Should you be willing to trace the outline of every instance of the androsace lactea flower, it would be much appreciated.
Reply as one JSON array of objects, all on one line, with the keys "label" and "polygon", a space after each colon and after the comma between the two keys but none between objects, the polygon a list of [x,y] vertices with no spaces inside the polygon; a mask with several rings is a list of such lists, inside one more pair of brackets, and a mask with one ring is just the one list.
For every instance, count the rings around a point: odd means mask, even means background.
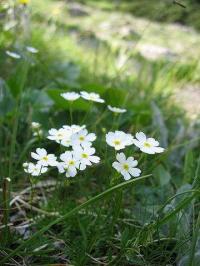
[{"label": "androsace lactea flower", "polygon": [[6,51],[6,54],[11,57],[16,59],[20,59],[21,57],[22,56],[14,52],[8,51]]},{"label": "androsace lactea flower", "polygon": [[136,133],[136,139],[133,140],[133,142],[142,152],[150,154],[161,153],[165,150],[163,149],[165,148],[159,147],[159,142],[157,141],[153,138],[147,138],[145,134],[142,132],[138,132],[140,133]]},{"label": "androsace lactea flower", "polygon": [[61,143],[62,139],[68,134],[67,130],[63,128],[58,129],[58,130],[54,128],[53,128],[49,130],[49,136],[47,136],[48,139],[56,141],[57,143]]},{"label": "androsace lactea flower", "polygon": [[85,91],[81,91],[81,97],[87,100],[97,102],[102,103],[106,102],[101,98],[100,99],[100,95],[96,93],[93,92],[89,93]]},{"label": "androsace lactea flower", "polygon": [[25,172],[31,174],[33,176],[38,176],[46,172],[47,172],[48,168],[41,165],[37,163],[38,164],[34,164],[30,162],[30,163],[25,162],[23,165],[24,169]]},{"label": "androsace lactea flower", "polygon": [[94,155],[95,153],[95,148],[85,145],[87,146],[80,147],[82,146],[76,146],[74,150],[74,156],[80,163],[79,169],[81,170],[85,170],[87,166],[91,166],[93,162],[94,163],[99,163],[100,159],[99,157]]},{"label": "androsace lactea flower", "polygon": [[85,145],[89,145],[91,146],[92,145],[91,141],[92,142],[96,139],[96,135],[93,133],[88,133],[87,129],[84,129],[72,135],[71,139],[72,143],[72,146],[80,145],[84,146]]},{"label": "androsace lactea flower", "polygon": [[115,150],[120,150],[125,148],[125,146],[128,146],[133,144],[133,138],[131,134],[128,134],[122,131],[117,131],[113,132],[108,132],[106,135],[106,140],[107,144],[115,148]]},{"label": "androsace lactea flower", "polygon": [[31,157],[37,160],[39,165],[46,166],[56,166],[57,164],[57,159],[54,154],[47,154],[47,151],[45,149],[41,148],[37,148],[36,151],[36,153],[32,152],[31,153]]},{"label": "androsace lactea flower", "polygon": [[141,172],[142,171],[138,168],[135,167],[139,164],[138,163],[136,159],[135,161],[133,157],[128,157],[127,160],[124,153],[119,153],[116,155],[116,159],[119,161],[113,162],[112,166],[120,173],[123,175],[125,180],[128,180],[132,177],[130,176],[136,177],[140,176]]},{"label": "androsace lactea flower", "polygon": [[75,92],[65,92],[67,93],[62,93],[61,96],[65,99],[69,101],[74,101],[80,98],[80,94],[79,94]]},{"label": "androsace lactea flower", "polygon": [[122,109],[117,107],[113,107],[109,105],[107,106],[109,110],[115,113],[124,113],[128,110],[125,109]]},{"label": "androsace lactea flower", "polygon": [[26,49],[28,52],[33,53],[33,54],[38,53],[38,49],[35,48],[30,46],[27,46]]},{"label": "androsace lactea flower", "polygon": [[60,160],[61,158],[62,162],[59,162],[57,165],[58,170],[60,173],[64,173],[65,171],[66,177],[73,177],[77,174],[77,170],[79,167],[79,160],[77,160],[74,156],[74,155],[73,151],[66,151],[66,152],[60,155]]},{"label": "androsace lactea flower", "polygon": [[71,140],[72,135],[80,131],[85,128],[85,125],[81,126],[77,125],[73,125],[69,126],[68,125],[64,125],[63,127],[57,130],[58,129],[53,128],[49,130],[49,136],[47,138],[51,140],[53,140],[62,145],[66,147],[68,147],[72,145]]}]

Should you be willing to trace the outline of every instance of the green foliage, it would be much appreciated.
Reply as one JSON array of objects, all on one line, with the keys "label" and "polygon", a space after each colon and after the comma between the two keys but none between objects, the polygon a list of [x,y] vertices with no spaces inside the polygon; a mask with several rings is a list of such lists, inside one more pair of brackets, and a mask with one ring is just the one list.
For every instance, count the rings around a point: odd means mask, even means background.
[{"label": "green foliage", "polygon": [[[12,180],[11,197],[19,196],[22,190],[26,198],[25,204],[34,205],[36,210],[19,203],[23,215],[18,218],[18,207],[10,209],[10,215],[14,220],[17,215],[17,226],[19,221],[32,222],[27,230],[27,240],[23,239],[18,230],[12,231],[8,243],[0,243],[0,263],[13,263],[12,258],[20,264],[26,262],[33,265],[65,264],[80,265],[163,265],[179,263],[189,263],[198,260],[199,210],[200,165],[199,150],[199,125],[187,118],[181,107],[175,104],[172,95],[177,88],[192,83],[199,83],[198,71],[199,66],[195,59],[191,59],[187,54],[171,62],[168,58],[152,61],[143,57],[135,50],[142,40],[137,35],[137,45],[131,43],[136,37],[128,39],[131,48],[128,52],[122,45],[126,39],[117,34],[108,41],[99,40],[94,31],[96,21],[105,22],[111,11],[115,10],[115,1],[81,1],[110,11],[99,17],[99,10],[92,9],[94,16],[69,17],[65,1],[32,1],[32,22],[31,35],[22,41],[17,35],[14,28],[7,32],[3,30],[5,15],[0,21],[2,31],[0,35],[0,54],[4,62],[0,67],[1,76],[0,85],[0,177],[10,176]],[[22,163],[30,160],[30,152],[41,146],[52,152],[58,153],[59,147],[47,141],[46,137],[48,129],[71,123],[85,125],[98,136],[95,145],[102,162],[96,167],[92,167],[86,172],[81,172],[76,178],[66,179],[55,170],[45,176],[34,180],[31,184],[46,180],[57,181],[50,189],[47,184],[32,191],[29,180],[22,168]],[[139,162],[143,177],[122,182],[122,177],[113,172],[112,163],[116,154],[105,144],[105,133],[114,130],[123,130],[132,134],[143,130],[148,136],[156,137],[167,150],[161,155],[140,156],[137,148],[127,148],[127,154],[136,158]],[[198,2],[192,5],[187,1],[187,11],[166,1],[143,1],[118,1],[117,11],[127,12],[161,21],[180,21],[190,24],[192,16],[196,17]],[[62,92],[83,90],[99,93],[106,101],[106,105],[91,102],[80,99],[70,103],[60,96]],[[44,135],[40,137],[32,136],[31,125],[33,121],[41,123]],[[126,108],[127,112],[121,115],[115,115],[107,110],[107,104],[114,106]],[[5,50],[18,51],[24,56],[19,60],[7,57]],[[120,69],[116,63],[121,51],[128,62]],[[38,54],[27,54],[26,45],[34,46],[39,50]],[[154,36],[160,38],[155,29]],[[182,41],[186,41],[186,32]],[[18,228],[13,220],[14,228]],[[151,172],[151,177],[145,176]],[[192,36],[197,39],[198,34]],[[193,25],[198,28],[198,23]],[[195,9],[194,13],[189,11]]]}]

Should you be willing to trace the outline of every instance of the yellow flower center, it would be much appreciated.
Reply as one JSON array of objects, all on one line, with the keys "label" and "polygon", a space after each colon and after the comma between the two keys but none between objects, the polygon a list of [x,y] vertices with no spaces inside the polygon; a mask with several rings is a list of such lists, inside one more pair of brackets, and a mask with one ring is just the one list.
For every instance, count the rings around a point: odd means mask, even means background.
[{"label": "yellow flower center", "polygon": [[48,161],[48,156],[44,156],[43,159],[44,161]]},{"label": "yellow flower center", "polygon": [[126,163],[124,164],[123,165],[124,170],[128,171],[129,169],[128,163],[127,165]]},{"label": "yellow flower center", "polygon": [[31,1],[29,0],[19,0],[19,3],[22,4],[27,4]]},{"label": "yellow flower center", "polygon": [[121,141],[119,140],[115,140],[114,143],[116,145],[120,145]]},{"label": "yellow flower center", "polygon": [[88,154],[84,153],[82,154],[82,158],[88,158]]},{"label": "yellow flower center", "polygon": [[69,165],[71,165],[71,166],[75,164],[75,163],[72,159],[70,162],[69,160]]},{"label": "yellow flower center", "polygon": [[144,145],[144,147],[150,148],[151,146],[151,144],[147,142],[145,142]]},{"label": "yellow flower center", "polygon": [[80,136],[79,139],[80,141],[84,141],[85,137],[84,139],[84,136]]}]

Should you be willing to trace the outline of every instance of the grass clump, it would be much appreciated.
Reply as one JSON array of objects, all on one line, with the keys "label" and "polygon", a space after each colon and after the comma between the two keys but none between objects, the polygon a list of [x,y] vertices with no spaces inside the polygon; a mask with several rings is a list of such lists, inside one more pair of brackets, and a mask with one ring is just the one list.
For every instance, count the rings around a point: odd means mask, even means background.
[{"label": "grass clump", "polygon": [[[188,84],[199,84],[198,75],[199,64],[189,51],[176,57],[146,58],[138,48],[145,43],[145,38],[153,40],[159,25],[153,23],[149,32],[139,38],[137,34],[127,39],[114,32],[115,23],[113,24],[112,38],[102,40],[98,33],[99,26],[105,18],[111,18],[123,14],[116,15],[112,5],[109,12],[92,8],[92,14],[80,17],[70,15],[70,7],[63,1],[45,1],[35,1],[30,5],[14,5],[17,24],[6,31],[5,24],[13,22],[10,16],[13,6],[2,5],[3,15],[1,22],[1,57],[5,62],[1,65],[0,150],[2,155],[0,159],[2,216],[0,250],[1,264],[12,263],[39,265],[59,264],[80,265],[161,265],[183,263],[190,265],[198,265],[199,211],[199,131],[198,116],[191,122],[181,107],[176,105],[173,99],[173,92],[178,88]],[[188,43],[200,38],[197,34],[188,38]],[[186,40],[186,35],[180,30],[179,34]],[[134,49],[126,48],[130,41]],[[167,25],[163,32],[170,32]],[[131,22],[136,21],[141,23],[131,16]],[[11,179],[8,185],[6,177]]]}]

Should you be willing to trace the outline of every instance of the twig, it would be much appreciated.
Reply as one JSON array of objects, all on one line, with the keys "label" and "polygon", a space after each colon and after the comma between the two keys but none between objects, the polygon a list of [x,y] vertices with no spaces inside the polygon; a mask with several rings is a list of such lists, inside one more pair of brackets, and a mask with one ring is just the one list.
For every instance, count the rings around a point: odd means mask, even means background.
[{"label": "twig", "polygon": [[181,3],[176,0],[174,0],[173,3],[180,6],[180,7],[185,8],[187,7],[185,5]]},{"label": "twig", "polygon": [[32,210],[45,215],[48,216],[55,216],[60,217],[59,213],[55,212],[51,212],[51,213],[40,209],[27,203],[23,200],[20,198],[18,198],[17,201],[23,204],[27,209]]}]

